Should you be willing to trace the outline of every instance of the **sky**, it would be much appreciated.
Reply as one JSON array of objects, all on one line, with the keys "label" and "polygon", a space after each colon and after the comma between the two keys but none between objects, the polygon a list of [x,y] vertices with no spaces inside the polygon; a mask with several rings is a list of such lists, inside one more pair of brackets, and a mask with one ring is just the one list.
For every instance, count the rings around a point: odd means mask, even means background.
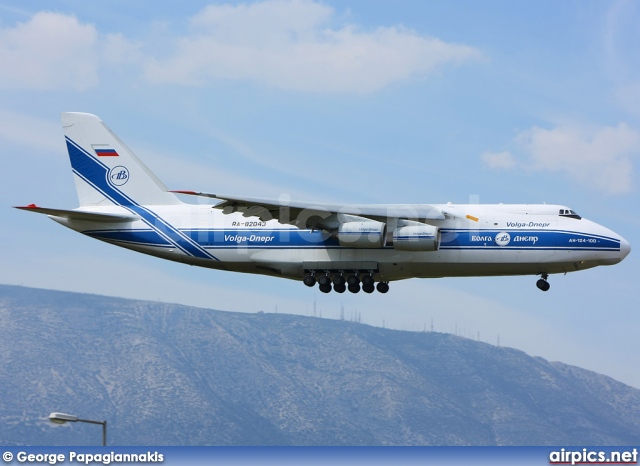
[{"label": "sky", "polygon": [[[640,3],[631,1],[506,1],[345,0],[341,1],[281,0],[234,2],[79,1],[0,1],[0,239],[0,283],[172,302],[229,311],[290,313],[328,318],[358,319],[367,324],[404,330],[448,332],[594,370],[640,389],[640,296],[637,291],[639,230],[640,82]],[[389,294],[325,294],[294,281],[191,267],[131,252],[79,235],[45,218],[10,208],[31,203],[52,208],[74,208],[78,205],[58,114],[66,110],[97,114],[169,188],[275,198],[285,195],[304,201],[359,203],[551,203],[564,205],[624,236],[632,245],[632,252],[621,264],[550,277],[551,291],[544,293],[535,288],[536,277],[414,279],[392,283]]]}]

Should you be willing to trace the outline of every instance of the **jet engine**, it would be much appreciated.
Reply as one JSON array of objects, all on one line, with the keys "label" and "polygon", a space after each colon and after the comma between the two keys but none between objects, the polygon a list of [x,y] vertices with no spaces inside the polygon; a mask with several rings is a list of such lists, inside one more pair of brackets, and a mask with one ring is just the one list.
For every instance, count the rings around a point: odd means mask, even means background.
[{"label": "jet engine", "polygon": [[372,221],[352,221],[340,224],[337,234],[338,241],[341,246],[360,248],[380,248],[385,246],[386,242],[386,224],[384,223],[371,220]]},{"label": "jet engine", "polygon": [[420,225],[402,226],[395,229],[393,233],[393,248],[405,251],[438,251],[440,243],[440,228],[433,226],[424,224]]}]

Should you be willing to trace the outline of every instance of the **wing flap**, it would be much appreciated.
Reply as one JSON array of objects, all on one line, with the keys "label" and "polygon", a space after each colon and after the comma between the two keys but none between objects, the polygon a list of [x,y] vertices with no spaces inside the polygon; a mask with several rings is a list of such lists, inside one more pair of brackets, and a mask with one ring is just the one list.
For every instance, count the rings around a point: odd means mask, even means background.
[{"label": "wing flap", "polygon": [[31,204],[27,206],[15,206],[15,208],[47,215],[74,220],[108,222],[129,222],[137,220],[138,216],[130,215],[112,214],[75,210],[56,209],[39,207],[34,204]]}]

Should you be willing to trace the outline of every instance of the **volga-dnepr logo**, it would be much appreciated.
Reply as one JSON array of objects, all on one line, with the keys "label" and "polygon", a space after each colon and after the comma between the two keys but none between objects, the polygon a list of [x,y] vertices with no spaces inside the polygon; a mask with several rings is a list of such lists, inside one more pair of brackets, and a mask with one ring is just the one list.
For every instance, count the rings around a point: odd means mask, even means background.
[{"label": "volga-dnepr logo", "polygon": [[495,243],[499,246],[505,246],[509,244],[511,239],[509,233],[505,232],[499,232],[498,234],[497,232],[495,239]]},{"label": "volga-dnepr logo", "polygon": [[109,170],[108,176],[108,180],[112,185],[117,186],[121,186],[125,184],[129,179],[129,173],[127,168],[123,166],[115,166]]}]

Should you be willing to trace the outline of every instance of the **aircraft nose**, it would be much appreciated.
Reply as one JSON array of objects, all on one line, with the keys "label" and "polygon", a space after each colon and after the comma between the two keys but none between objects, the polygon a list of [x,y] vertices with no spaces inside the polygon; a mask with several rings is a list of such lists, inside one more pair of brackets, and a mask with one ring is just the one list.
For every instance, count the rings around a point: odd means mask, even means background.
[{"label": "aircraft nose", "polygon": [[623,260],[630,252],[631,248],[629,242],[625,239],[621,237],[620,240],[620,251],[621,255],[620,260]]}]

